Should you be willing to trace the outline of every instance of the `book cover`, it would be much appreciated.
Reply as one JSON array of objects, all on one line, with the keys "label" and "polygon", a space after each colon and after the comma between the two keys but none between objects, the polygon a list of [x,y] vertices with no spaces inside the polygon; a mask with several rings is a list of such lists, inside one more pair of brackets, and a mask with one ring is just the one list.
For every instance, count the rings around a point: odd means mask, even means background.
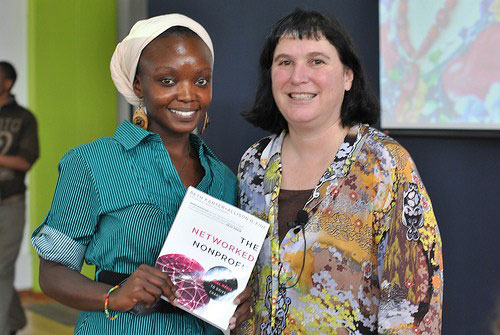
[{"label": "book cover", "polygon": [[233,206],[215,198],[193,187],[189,187],[176,216],[156,263],[156,267],[169,275],[180,295],[177,306],[223,330],[227,330],[229,322],[237,306],[232,302],[246,287],[268,229],[269,224]]}]

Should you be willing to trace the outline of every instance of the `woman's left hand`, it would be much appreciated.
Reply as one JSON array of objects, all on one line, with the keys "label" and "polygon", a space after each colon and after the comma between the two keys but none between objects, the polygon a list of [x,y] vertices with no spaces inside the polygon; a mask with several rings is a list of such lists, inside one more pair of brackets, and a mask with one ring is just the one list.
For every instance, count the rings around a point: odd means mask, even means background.
[{"label": "woman's left hand", "polygon": [[248,287],[246,287],[243,292],[238,295],[234,300],[234,304],[238,305],[238,306],[233,316],[229,322],[229,329],[232,330],[243,322],[249,319],[254,314],[253,307],[252,290]]}]

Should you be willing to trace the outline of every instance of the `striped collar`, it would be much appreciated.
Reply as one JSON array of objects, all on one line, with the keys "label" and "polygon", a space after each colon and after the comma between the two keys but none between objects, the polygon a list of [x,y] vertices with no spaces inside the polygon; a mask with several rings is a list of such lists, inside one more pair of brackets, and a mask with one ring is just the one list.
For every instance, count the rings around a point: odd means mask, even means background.
[{"label": "striped collar", "polygon": [[[198,151],[200,162],[205,171],[205,174],[200,182],[196,187],[201,190],[219,199],[223,198],[224,188],[224,182],[225,178],[224,166],[201,138],[194,134],[190,134],[189,139],[193,148]],[[116,130],[113,138],[128,151],[137,147],[140,143],[155,142],[154,145],[160,147],[167,152],[163,145],[161,138],[158,134],[145,130],[133,124],[129,121],[123,121]],[[175,168],[168,157],[169,174],[169,178],[176,179],[175,174]],[[185,191],[183,184],[181,188]]]},{"label": "striped collar", "polygon": [[[158,134],[145,130],[133,124],[129,121],[125,120],[119,126],[116,130],[114,134],[113,138],[119,143],[127,150],[133,149],[146,138],[151,141],[161,142],[161,138]],[[205,143],[201,138],[194,134],[190,134],[190,141],[199,151],[200,157],[203,155],[209,156],[218,161],[218,159],[209,147]]]},{"label": "striped collar", "polygon": [[116,130],[114,134],[113,138],[118,142],[127,150],[129,150],[135,147],[144,139],[149,136],[154,137],[155,134],[159,140],[161,140],[157,134],[150,132],[139,127],[133,124],[129,121],[123,121]]}]

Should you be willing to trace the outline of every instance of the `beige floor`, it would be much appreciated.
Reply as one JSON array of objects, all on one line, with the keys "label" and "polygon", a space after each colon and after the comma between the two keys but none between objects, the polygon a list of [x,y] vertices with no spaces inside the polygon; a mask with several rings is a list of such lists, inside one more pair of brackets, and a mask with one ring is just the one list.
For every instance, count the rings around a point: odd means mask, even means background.
[{"label": "beige floor", "polygon": [[73,327],[69,327],[44,317],[39,314],[30,311],[26,311],[28,322],[27,326],[17,333],[19,335],[73,335]]},{"label": "beige floor", "polygon": [[[27,326],[16,333],[19,335],[73,335],[73,327],[68,326],[60,323],[29,310],[26,310],[26,314],[28,322]],[[35,304],[56,302],[41,293],[36,293],[29,291],[21,291],[20,295],[23,306],[27,306]]]}]

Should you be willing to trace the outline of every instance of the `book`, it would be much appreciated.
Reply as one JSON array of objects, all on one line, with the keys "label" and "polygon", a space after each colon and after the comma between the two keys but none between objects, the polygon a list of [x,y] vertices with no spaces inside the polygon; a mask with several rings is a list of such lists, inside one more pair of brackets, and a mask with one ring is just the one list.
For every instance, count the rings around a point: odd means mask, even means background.
[{"label": "book", "polygon": [[269,227],[268,223],[236,207],[215,198],[193,187],[189,187],[183,200],[156,262],[156,267],[169,275],[179,294],[177,306],[226,332],[237,305],[232,302],[246,287]]}]

